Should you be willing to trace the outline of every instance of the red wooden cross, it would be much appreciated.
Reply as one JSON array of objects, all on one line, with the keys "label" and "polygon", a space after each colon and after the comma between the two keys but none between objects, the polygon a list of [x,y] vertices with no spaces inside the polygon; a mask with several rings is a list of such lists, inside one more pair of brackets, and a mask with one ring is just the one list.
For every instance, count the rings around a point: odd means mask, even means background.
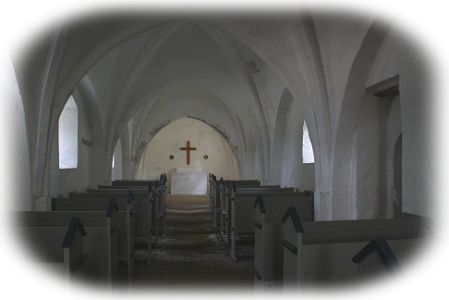
[{"label": "red wooden cross", "polygon": [[182,147],[181,150],[187,150],[187,165],[191,164],[190,163],[190,150],[196,150],[196,148],[190,148],[190,141],[187,141],[187,147]]}]

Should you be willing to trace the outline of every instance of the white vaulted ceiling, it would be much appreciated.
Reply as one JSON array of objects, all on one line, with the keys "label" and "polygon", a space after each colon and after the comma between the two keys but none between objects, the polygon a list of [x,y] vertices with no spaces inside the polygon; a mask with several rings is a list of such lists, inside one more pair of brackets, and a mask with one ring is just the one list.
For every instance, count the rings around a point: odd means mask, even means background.
[{"label": "white vaulted ceiling", "polygon": [[[84,81],[90,82],[95,92],[95,100],[98,104],[96,115],[100,115],[105,142],[117,139],[129,121],[133,118],[135,129],[132,139],[139,145],[146,145],[154,135],[149,134],[167,120],[174,120],[187,116],[195,117],[222,128],[227,134],[231,144],[236,149],[245,149],[245,132],[249,133],[267,159],[269,152],[269,136],[274,129],[278,105],[286,86],[273,69],[245,43],[227,32],[210,25],[208,20],[185,19],[168,22],[158,22],[151,26],[142,25],[143,29],[135,32],[131,32],[102,53],[98,53],[98,57],[85,76]],[[115,28],[101,26],[102,36],[109,35]],[[68,42],[78,53],[80,45],[72,43],[77,38],[72,38]],[[82,25],[79,31],[72,29],[71,35],[82,36]],[[241,163],[244,158],[242,152],[236,151],[237,158]],[[138,159],[142,149],[135,148],[134,153]],[[154,113],[165,106],[164,114]],[[86,58],[78,57],[78,61],[87,59],[93,52],[89,52]],[[99,48],[89,44],[85,46],[95,50]],[[62,65],[70,63],[66,57]],[[202,95],[197,97],[192,97],[192,93]],[[79,43],[86,43],[80,37]]]}]

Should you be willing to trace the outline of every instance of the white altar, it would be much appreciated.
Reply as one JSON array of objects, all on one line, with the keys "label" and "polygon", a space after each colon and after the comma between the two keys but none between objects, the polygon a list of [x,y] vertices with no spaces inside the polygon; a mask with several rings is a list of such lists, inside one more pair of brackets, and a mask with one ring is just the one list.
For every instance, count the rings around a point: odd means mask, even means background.
[{"label": "white altar", "polygon": [[177,172],[171,172],[171,194],[186,195],[203,195],[207,194],[207,183],[208,177],[207,172],[201,172],[201,169],[197,168],[177,168]]}]

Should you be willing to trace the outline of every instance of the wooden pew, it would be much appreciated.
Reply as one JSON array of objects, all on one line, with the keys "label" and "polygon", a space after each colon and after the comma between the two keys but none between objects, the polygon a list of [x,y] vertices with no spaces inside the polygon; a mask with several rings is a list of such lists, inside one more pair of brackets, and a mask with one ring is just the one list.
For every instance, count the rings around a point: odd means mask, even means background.
[{"label": "wooden pew", "polygon": [[[295,231],[291,217],[287,217],[284,224],[284,243],[292,245],[297,255],[284,246],[284,268],[283,277],[284,299],[350,299],[354,297],[351,293],[352,289],[357,285],[357,276],[358,268],[352,261],[352,256],[366,246],[367,242],[326,243],[305,245],[300,242],[302,233]],[[449,275],[449,238],[411,238],[413,239],[388,240],[387,242],[396,256],[399,262],[410,279],[413,286],[407,289],[407,299],[446,299],[449,289],[447,282]],[[304,232],[308,231],[304,227]]]},{"label": "wooden pew", "polygon": [[[114,199],[111,199],[106,212],[106,217],[103,213],[103,218],[104,222],[102,227],[84,227],[86,234],[83,238],[83,253],[90,258],[84,262],[83,268],[85,280],[93,280],[104,286],[111,291],[118,276],[118,259],[117,232],[120,226],[117,213],[118,211]],[[22,238],[24,238],[24,243],[28,245],[35,255],[34,260],[38,262],[53,263],[63,263],[64,259],[64,252],[61,246],[67,231],[67,225],[59,227],[16,227]]]},{"label": "wooden pew", "polygon": [[248,189],[253,188],[274,189],[278,189],[281,187],[278,185],[260,186],[260,182],[254,180],[228,181],[221,183],[220,202],[221,224],[221,234],[225,233],[226,238],[225,239],[227,244],[229,244],[231,215],[231,204],[232,188],[241,190],[241,188]]},{"label": "wooden pew", "polygon": [[215,176],[213,178],[213,182],[212,201],[212,206],[213,222],[214,226],[217,226],[216,217],[218,208],[217,205],[217,198],[219,197],[220,191],[220,187]]},{"label": "wooden pew", "polygon": [[[229,215],[230,209],[229,198],[230,190],[226,184],[227,180],[225,181],[222,177],[218,183],[215,178],[214,186],[215,190],[213,196],[213,208],[214,226],[217,226],[216,219],[217,212],[220,216],[220,233],[223,234],[226,232],[226,242],[229,243],[229,226],[225,226],[226,219],[230,219]],[[247,189],[251,188],[258,189],[280,189],[280,185],[274,185],[260,186],[260,182],[256,180],[242,180],[240,181],[231,181],[234,187],[244,188]],[[281,192],[285,192],[288,190],[284,190]],[[288,191],[295,191],[292,189]]]},{"label": "wooden pew", "polygon": [[209,195],[210,205],[209,207],[212,211],[212,206],[214,194],[215,184],[214,178],[215,176],[211,173],[209,173]]},{"label": "wooden pew", "polygon": [[[240,187],[256,187],[260,186],[260,182],[257,180],[225,180],[224,181],[222,177],[219,182],[214,174],[209,174],[210,180],[209,178],[210,186],[209,191],[210,203],[210,207],[212,211],[214,219],[214,226],[217,226],[216,219],[216,214],[219,213],[222,219],[223,211],[226,211],[226,204],[221,202],[221,198],[225,199],[227,198],[222,195],[227,193],[223,188],[223,182],[229,181],[232,185],[234,182],[236,186]],[[224,229],[223,228],[223,221],[221,218],[221,233],[223,234]]]},{"label": "wooden pew", "polygon": [[[135,219],[135,231],[136,235],[148,235],[148,230],[152,229],[153,214],[154,208],[157,204],[154,203],[157,196],[151,192],[149,193],[147,189],[133,189],[133,195],[135,199],[135,205],[137,212]],[[128,189],[116,189],[112,190],[104,189],[88,189],[86,193],[81,193],[75,192],[69,193],[69,198],[78,200],[81,199],[90,199],[99,198],[108,199],[112,197],[116,198],[120,205],[121,201],[127,198]],[[76,205],[75,202],[65,202],[64,207],[71,204]],[[89,210],[97,210],[93,204],[89,206]],[[152,190],[156,189],[152,184]],[[84,203],[87,203],[91,200],[88,200]],[[64,202],[58,202],[62,204]]]},{"label": "wooden pew", "polygon": [[[108,206],[104,205],[102,211],[22,211],[12,212],[16,226],[29,227],[62,227],[66,225],[68,220],[75,216],[87,227],[103,227],[105,224],[105,212]],[[131,191],[129,191],[129,195],[127,200],[126,211],[118,211],[117,215],[120,224],[126,225],[117,231],[118,249],[118,260],[126,263],[128,267],[128,278],[130,287],[134,276],[134,216],[136,212],[134,209],[134,199]]]},{"label": "wooden pew", "polygon": [[[132,224],[133,240],[135,236],[146,236],[148,239],[148,255],[147,264],[150,264],[152,259],[152,243],[151,228],[152,204],[148,205],[148,199],[146,194],[134,194],[134,192],[128,190],[126,195],[122,194],[123,198],[115,198],[118,208],[120,213],[127,212],[126,216],[132,218]],[[72,198],[52,198],[52,211],[103,211],[112,196],[117,194],[97,194],[75,193],[71,193]],[[132,248],[131,253],[134,254],[134,243],[132,243]],[[133,270],[128,270],[132,274]],[[129,205],[132,201],[132,207]]]},{"label": "wooden pew", "polygon": [[98,189],[87,189],[87,193],[104,194],[117,194],[122,193],[122,190],[131,189],[138,195],[148,193],[148,197],[152,200],[149,201],[152,203],[152,222],[153,220],[152,228],[155,233],[155,245],[158,245],[159,227],[159,222],[162,222],[162,230],[163,228],[162,236],[165,236],[166,232],[166,188],[165,181],[161,183],[157,179],[154,183],[150,182],[148,186],[138,186],[130,185],[106,186],[100,185]]},{"label": "wooden pew", "polygon": [[223,235],[226,231],[226,242],[229,243],[229,230],[227,226],[225,226],[229,213],[228,212],[228,206],[230,207],[228,200],[231,193],[231,185],[233,185],[237,188],[258,188],[269,189],[273,188],[277,189],[281,187],[278,185],[260,186],[260,182],[256,180],[248,180],[232,181],[220,179],[220,186],[217,198],[218,200],[219,209],[218,210],[220,214],[220,231]]},{"label": "wooden pew", "polygon": [[[19,234],[20,240],[17,236],[10,239],[0,236],[0,295],[2,299],[41,300],[84,300],[84,263],[88,257],[83,252],[83,237],[87,234],[78,218],[71,218],[67,228],[63,228],[55,233],[53,228],[39,228],[36,232],[36,228],[21,228]],[[56,239],[48,243],[41,243],[39,249],[40,253],[34,252],[27,246],[37,240],[35,233],[39,236],[48,235]]]},{"label": "wooden pew", "polygon": [[351,291],[359,300],[379,299],[388,300],[405,300],[407,289],[412,287],[410,280],[385,239],[374,239],[352,258],[352,261],[358,264],[357,287]]},{"label": "wooden pew", "polygon": [[97,189],[87,189],[88,192],[100,193],[104,190],[110,190],[131,189],[134,191],[148,191],[149,193],[153,193],[152,198],[157,200],[157,202],[154,202],[154,205],[158,205],[153,207],[153,211],[158,211],[158,213],[161,217],[165,215],[166,209],[166,178],[165,174],[161,174],[161,181],[155,180],[147,180],[135,181],[131,180],[121,181],[114,181],[111,186],[103,185],[99,185]]},{"label": "wooden pew", "polygon": [[254,233],[254,226],[253,222],[254,210],[254,205],[258,196],[263,195],[265,205],[273,205],[273,218],[281,219],[285,211],[284,207],[295,206],[300,213],[302,220],[314,221],[314,202],[313,193],[309,192],[293,192],[293,188],[267,189],[246,189],[242,188],[237,190],[233,187],[230,200],[231,207],[228,208],[231,213],[229,226],[231,247],[230,252],[231,257],[235,260],[237,259],[236,252],[236,235],[240,233]]},{"label": "wooden pew", "polygon": [[[254,269],[256,290],[263,290],[267,288],[284,286],[288,290],[296,290],[303,284],[333,283],[340,281],[358,280],[362,272],[367,269],[356,265],[352,262],[352,257],[370,241],[376,238],[385,237],[400,261],[404,261],[409,255],[419,247],[421,240],[417,238],[420,225],[420,218],[408,219],[361,220],[337,221],[301,222],[296,209],[289,208],[279,223],[274,220],[267,222],[270,217],[269,209],[264,206],[263,200],[256,203],[254,224],[256,229],[255,250],[255,265]],[[282,239],[281,243],[277,242]]]},{"label": "wooden pew", "polygon": [[148,187],[151,182],[153,184],[161,180],[114,180],[116,181],[112,181],[112,186],[144,186]]},{"label": "wooden pew", "polygon": [[[331,294],[333,299],[348,299],[351,295],[352,288],[357,286],[357,267],[351,260],[352,256],[365,246],[366,242],[361,243],[347,243],[312,245],[304,245],[302,251],[301,267],[304,271],[302,299],[327,299]],[[449,288],[447,281],[449,277],[449,238],[427,238],[400,240],[387,240],[389,245],[412,283],[412,287],[407,288],[407,299],[430,299],[439,300],[447,299]],[[316,286],[326,286],[326,290],[319,290]]]},{"label": "wooden pew", "polygon": [[137,179],[124,179],[112,181],[112,185],[115,186],[147,186],[151,183],[153,184],[157,182],[163,183],[165,186],[166,182],[166,173],[163,173],[158,180],[154,180],[142,179],[141,180]]}]

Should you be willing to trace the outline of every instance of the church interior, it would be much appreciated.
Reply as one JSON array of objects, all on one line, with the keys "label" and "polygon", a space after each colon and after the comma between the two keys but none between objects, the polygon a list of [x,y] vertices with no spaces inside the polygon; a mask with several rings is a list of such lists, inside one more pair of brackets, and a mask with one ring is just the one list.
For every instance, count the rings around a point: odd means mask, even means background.
[{"label": "church interior", "polygon": [[[59,18],[8,53],[7,74],[4,81],[14,142],[7,143],[14,155],[15,172],[11,189],[16,196],[8,211],[51,211],[53,198],[63,198],[121,180],[158,180],[165,173],[167,202],[175,200],[176,189],[175,175],[180,172],[205,173],[229,180],[258,180],[261,186],[277,185],[281,188],[293,188],[296,192],[313,191],[313,221],[402,219],[405,214],[422,218],[418,238],[428,238],[435,235],[434,221],[438,219],[438,206],[435,182],[435,124],[433,116],[437,110],[432,64],[425,50],[399,26],[375,14],[357,15],[310,9],[293,9],[282,13],[257,12],[237,14],[215,13],[156,13],[149,10],[96,12]],[[211,181],[202,177],[201,195],[211,194]]]}]

